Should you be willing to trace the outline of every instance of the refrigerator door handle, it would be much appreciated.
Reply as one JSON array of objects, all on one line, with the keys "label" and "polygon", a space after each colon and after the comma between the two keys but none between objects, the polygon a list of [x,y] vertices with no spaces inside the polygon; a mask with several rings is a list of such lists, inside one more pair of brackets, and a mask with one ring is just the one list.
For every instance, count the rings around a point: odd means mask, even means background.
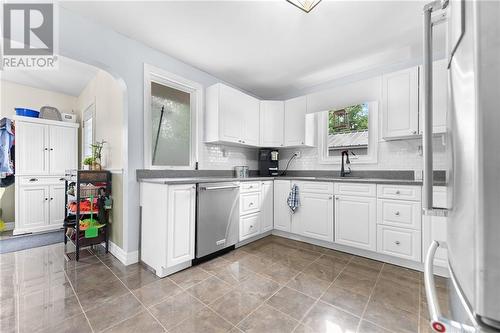
[{"label": "refrigerator door handle", "polygon": [[[434,259],[438,247],[448,248],[447,247],[446,243],[441,241],[433,241],[430,246],[427,252],[424,265],[424,279],[426,296],[428,304],[428,308],[430,317],[430,325],[435,332],[484,332],[476,328],[478,326],[473,315],[470,311],[462,295],[459,296],[461,300],[468,312],[470,318],[475,327],[449,319],[442,315],[438,301],[434,280]],[[459,288],[458,287],[452,273],[451,275],[450,273],[452,282],[455,288]],[[460,288],[456,290],[460,295]]]},{"label": "refrigerator door handle", "polygon": [[437,0],[425,5],[423,11],[423,64],[422,69],[423,81],[423,132],[422,136],[423,158],[423,195],[422,206],[424,214],[429,215],[446,215],[446,210],[441,209],[437,210],[433,208],[433,148],[432,144],[433,126],[433,112],[432,93],[433,89],[432,74],[433,69],[432,56],[432,31],[433,25],[444,21],[444,16],[442,15],[438,18],[438,22],[433,22],[432,15],[433,11],[441,10],[446,8],[448,4],[448,0]]}]

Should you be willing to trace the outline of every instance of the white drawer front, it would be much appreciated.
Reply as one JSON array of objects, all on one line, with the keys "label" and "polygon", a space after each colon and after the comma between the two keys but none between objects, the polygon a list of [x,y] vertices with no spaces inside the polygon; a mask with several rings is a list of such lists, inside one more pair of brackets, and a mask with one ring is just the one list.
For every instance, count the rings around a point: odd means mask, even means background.
[{"label": "white drawer front", "polygon": [[417,230],[421,230],[421,202],[396,200],[378,199],[377,202],[377,223],[380,224],[409,228]]},{"label": "white drawer front", "polygon": [[313,182],[302,181],[294,183],[299,186],[299,192],[304,192],[321,193],[332,194],[333,196],[333,183],[325,182]]},{"label": "white drawer front", "polygon": [[261,187],[260,182],[252,182],[248,181],[250,182],[241,182],[240,185],[240,193],[255,192],[256,192],[260,191]]},{"label": "white drawer front", "polygon": [[377,228],[377,252],[385,254],[400,257],[406,259],[417,261],[421,261],[421,234],[419,231],[394,227],[379,225]]},{"label": "white drawer front", "polygon": [[240,194],[240,213],[241,215],[259,212],[260,208],[260,200],[261,194],[260,192],[252,193],[254,192],[250,193],[246,193]]},{"label": "white drawer front", "polygon": [[334,191],[336,195],[345,195],[366,196],[376,196],[376,184],[370,184],[350,183],[334,183]]},{"label": "white drawer front", "polygon": [[259,213],[255,213],[250,215],[244,216],[240,218],[240,241],[244,240],[251,237],[255,236],[260,233],[259,228]]},{"label": "white drawer front", "polygon": [[40,177],[34,176],[32,177],[19,177],[20,185],[49,185],[64,184],[65,182],[64,178],[60,177]]},{"label": "white drawer front", "polygon": [[377,187],[377,195],[379,198],[396,199],[419,201],[421,200],[421,186],[392,185],[387,185],[379,184]]}]

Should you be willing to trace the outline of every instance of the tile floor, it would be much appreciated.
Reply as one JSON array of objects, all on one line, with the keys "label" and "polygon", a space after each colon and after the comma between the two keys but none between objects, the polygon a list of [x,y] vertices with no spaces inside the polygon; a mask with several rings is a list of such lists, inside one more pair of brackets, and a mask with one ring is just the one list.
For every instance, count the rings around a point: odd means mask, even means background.
[{"label": "tile floor", "polygon": [[[422,276],[419,272],[307,244],[273,236],[269,236],[213,260],[161,280],[139,265],[124,266],[111,255],[87,252],[79,262],[66,261],[62,254],[65,248],[60,244],[0,255],[0,329],[1,333],[14,332],[183,332],[333,332],[337,333],[362,332],[429,332]],[[437,283],[443,305],[447,304],[446,281],[440,278]]]}]

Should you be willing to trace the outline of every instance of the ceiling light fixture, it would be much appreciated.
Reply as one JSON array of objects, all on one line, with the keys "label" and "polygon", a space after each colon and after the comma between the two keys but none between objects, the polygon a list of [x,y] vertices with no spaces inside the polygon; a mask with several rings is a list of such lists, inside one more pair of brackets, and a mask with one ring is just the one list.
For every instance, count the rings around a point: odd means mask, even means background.
[{"label": "ceiling light fixture", "polygon": [[305,12],[308,13],[314,8],[322,1],[320,0],[287,0],[287,2],[288,2],[299,8]]}]

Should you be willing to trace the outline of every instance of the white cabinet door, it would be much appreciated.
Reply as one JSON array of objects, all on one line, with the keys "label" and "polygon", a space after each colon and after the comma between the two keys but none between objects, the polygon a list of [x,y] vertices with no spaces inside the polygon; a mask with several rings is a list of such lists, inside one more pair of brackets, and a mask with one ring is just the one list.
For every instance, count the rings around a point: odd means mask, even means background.
[{"label": "white cabinet door", "polygon": [[419,103],[418,99],[419,77],[418,67],[414,67],[404,70],[384,75],[382,80],[383,82],[383,117],[384,139],[392,139],[406,137],[418,134],[418,109]]},{"label": "white cabinet door", "polygon": [[260,136],[260,104],[259,100],[251,96],[246,95],[242,93],[242,105],[243,127],[243,133],[242,142],[244,145],[259,146]]},{"label": "white cabinet door", "polygon": [[274,183],[274,229],[290,232],[291,230],[291,213],[290,209],[287,204],[287,200],[290,190],[291,186],[291,182],[287,180],[275,180]]},{"label": "white cabinet door", "polygon": [[269,231],[273,229],[273,213],[274,209],[273,208],[274,204],[273,195],[273,181],[265,181],[267,182],[262,182],[261,191],[260,219],[261,229],[261,233]]},{"label": "white cabinet door", "polygon": [[[19,196],[20,202],[19,206],[20,212],[19,211],[20,224],[22,229],[42,227],[47,226],[49,219],[49,186],[24,186],[17,189],[20,191]],[[61,211],[64,207],[64,203],[61,208]]]},{"label": "white cabinet door", "polygon": [[305,144],[305,119],[307,108],[307,101],[306,96],[302,96],[288,100],[286,100],[284,104],[285,111],[284,120],[284,146],[300,146]]},{"label": "white cabinet door", "polygon": [[219,140],[228,142],[241,143],[243,132],[242,133],[243,128],[242,93],[235,89],[224,85],[219,85],[218,103],[219,107],[219,115],[218,113],[220,127],[219,132]]},{"label": "white cabinet door", "polygon": [[59,174],[64,175],[66,170],[77,168],[77,129],[75,128],[58,126],[49,126],[49,146],[50,174]]},{"label": "white cabinet door", "polygon": [[49,203],[49,216],[48,225],[58,225],[62,226],[64,221],[65,195],[65,185],[50,185],[49,192],[50,196]]},{"label": "white cabinet door", "polygon": [[[49,154],[49,134],[48,125],[38,124],[19,121],[16,125],[16,175],[43,175],[49,173],[49,162],[48,158]],[[72,147],[74,151],[76,146]]]},{"label": "white cabinet door", "polygon": [[376,251],[376,198],[337,195],[335,198],[335,242],[341,244],[368,250]]},{"label": "white cabinet door", "polygon": [[195,239],[195,206],[196,196],[195,185],[189,184],[187,185],[173,185],[168,187],[167,237],[167,268],[194,259]]},{"label": "white cabinet door", "polygon": [[[448,63],[446,59],[433,62],[433,133],[446,133],[446,122],[448,103],[448,97],[447,93],[448,89],[448,71],[447,67]],[[421,101],[420,106],[420,118],[419,129],[421,134],[423,134],[423,94],[420,90],[420,95]],[[420,89],[424,88],[423,87],[422,77],[420,77]]]},{"label": "white cabinet door", "polygon": [[294,220],[298,225],[298,231],[301,235],[312,238],[332,242],[333,240],[334,219],[333,214],[333,195],[331,194],[302,192],[300,195],[300,206],[295,214]]},{"label": "white cabinet door", "polygon": [[283,141],[284,139],[284,101],[260,101],[260,146],[265,147],[280,147],[284,145]]}]

